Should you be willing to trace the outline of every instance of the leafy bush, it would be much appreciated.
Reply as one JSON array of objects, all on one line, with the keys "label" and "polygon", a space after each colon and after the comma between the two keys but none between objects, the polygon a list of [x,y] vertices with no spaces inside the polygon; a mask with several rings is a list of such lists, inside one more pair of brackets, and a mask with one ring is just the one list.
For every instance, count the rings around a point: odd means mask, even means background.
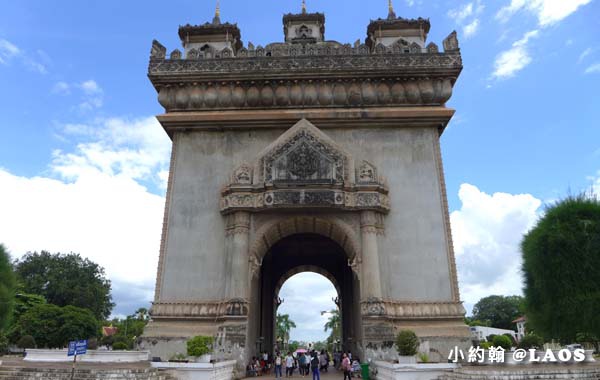
[{"label": "leafy bush", "polygon": [[491,347],[492,347],[492,343],[490,342],[481,342],[479,346],[484,349],[487,350]]},{"label": "leafy bush", "polygon": [[50,304],[39,304],[32,307],[24,314],[20,318],[15,327],[18,336],[31,335],[39,347],[58,348],[65,347],[69,341],[84,339],[97,336],[99,332],[99,327],[98,323],[90,311],[72,306],[67,306],[63,308]]},{"label": "leafy bush", "polygon": [[117,342],[113,344],[113,350],[127,350],[128,348],[128,347],[127,343],[123,342]]},{"label": "leafy bush", "polygon": [[1,330],[0,332],[0,356],[4,355],[4,354],[8,353],[8,349],[9,343],[8,339]]},{"label": "leafy bush", "polygon": [[187,341],[187,355],[196,357],[205,355],[210,352],[212,348],[213,338],[209,336],[196,336]]},{"label": "leafy bush", "polygon": [[531,333],[524,336],[521,340],[518,345],[518,348],[526,349],[537,348],[539,348],[538,349],[543,347],[543,339],[539,336],[535,334]]},{"label": "leafy bush", "polygon": [[396,346],[400,355],[405,356],[412,356],[416,354],[418,349],[419,343],[418,337],[413,331],[409,330],[403,330],[399,332],[399,333],[396,339]]},{"label": "leafy bush", "polygon": [[18,340],[17,345],[20,348],[24,349],[28,349],[35,348],[36,346],[36,342],[33,336],[29,335],[24,335]]},{"label": "leafy bush", "polygon": [[496,347],[501,347],[505,349],[506,350],[510,350],[512,346],[512,342],[510,338],[504,335],[497,335],[495,336],[494,336],[492,341],[492,345]]},{"label": "leafy bush", "polygon": [[419,353],[418,358],[419,356],[419,361],[423,363],[429,363],[430,360],[428,354],[424,353]]}]

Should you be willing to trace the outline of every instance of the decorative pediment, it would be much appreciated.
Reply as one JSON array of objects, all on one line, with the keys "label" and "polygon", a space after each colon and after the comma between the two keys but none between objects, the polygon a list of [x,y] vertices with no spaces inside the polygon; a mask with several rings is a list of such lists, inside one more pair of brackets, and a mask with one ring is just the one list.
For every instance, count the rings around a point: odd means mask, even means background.
[{"label": "decorative pediment", "polygon": [[263,151],[259,156],[258,165],[256,171],[260,173],[258,180],[264,181],[265,185],[308,183],[328,183],[341,185],[352,182],[348,174],[352,172],[350,155],[345,152],[327,136],[306,119],[302,119]]},{"label": "decorative pediment", "polygon": [[256,159],[254,165],[242,164],[235,169],[230,182],[222,191],[221,206],[222,213],[227,214],[237,210],[258,211],[273,209],[320,208],[355,210],[373,210],[384,212],[389,210],[388,191],[374,165],[364,160],[355,172],[352,157],[329,137],[304,118],[283,134],[260,153]]}]

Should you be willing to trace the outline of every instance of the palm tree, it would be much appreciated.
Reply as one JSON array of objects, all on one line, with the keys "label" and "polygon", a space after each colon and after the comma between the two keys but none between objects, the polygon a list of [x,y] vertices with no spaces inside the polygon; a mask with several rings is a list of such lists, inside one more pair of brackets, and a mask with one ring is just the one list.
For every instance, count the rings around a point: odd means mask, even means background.
[{"label": "palm tree", "polygon": [[296,328],[297,327],[294,321],[290,319],[289,314],[277,314],[276,319],[277,332],[277,336],[281,336],[285,342],[289,342],[289,334],[292,328]]},{"label": "palm tree", "polygon": [[340,314],[338,309],[335,309],[328,312],[322,312],[322,315],[326,313],[330,314],[329,320],[325,323],[324,327],[324,331],[332,330],[328,339],[326,339],[330,342],[341,339],[341,319]]}]

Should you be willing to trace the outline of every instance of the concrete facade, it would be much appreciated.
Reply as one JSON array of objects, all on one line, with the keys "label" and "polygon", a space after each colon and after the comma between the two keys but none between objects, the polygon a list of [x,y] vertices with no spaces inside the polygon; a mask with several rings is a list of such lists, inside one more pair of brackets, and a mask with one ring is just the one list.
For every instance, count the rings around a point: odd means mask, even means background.
[{"label": "concrete facade", "polygon": [[[384,38],[369,34],[364,44],[349,45],[307,37],[301,27],[286,30],[286,42],[260,47],[227,48],[205,57],[166,56],[166,48],[154,41],[148,73],[167,112],[157,117],[174,142],[152,319],[144,333],[141,346],[166,359],[176,352],[185,352],[185,340],[194,335],[213,335],[219,338],[219,346],[241,365],[260,348],[270,350],[274,345],[273,323],[279,287],[291,273],[309,269],[328,275],[339,290],[344,347],[360,353],[367,348],[390,347],[399,329],[411,328],[440,355],[470,342],[470,334],[462,319],[464,313],[458,289],[440,148],[440,136],[455,111],[445,107],[462,66],[455,32],[445,40],[442,54],[434,43],[417,50],[404,49],[403,36],[410,40],[419,29],[423,46],[430,22],[397,18],[391,9],[388,19],[373,21],[367,31],[380,24],[390,31]],[[304,12],[284,17],[284,25],[324,25],[325,16]],[[219,28],[237,27],[218,23],[184,27],[200,41],[203,33],[219,36]],[[285,261],[270,267],[274,253]],[[294,248],[305,243],[310,247],[305,253]],[[309,255],[322,249],[323,255]]]}]

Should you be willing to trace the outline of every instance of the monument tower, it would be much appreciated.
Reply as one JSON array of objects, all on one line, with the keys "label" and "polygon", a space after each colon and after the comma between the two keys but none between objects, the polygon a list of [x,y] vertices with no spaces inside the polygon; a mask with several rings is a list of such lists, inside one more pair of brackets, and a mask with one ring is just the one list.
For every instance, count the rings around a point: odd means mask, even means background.
[{"label": "monument tower", "polygon": [[368,358],[373,348],[390,347],[399,329],[411,329],[430,346],[431,355],[445,356],[452,347],[469,342],[469,330],[463,323],[464,309],[459,297],[439,139],[455,111],[445,106],[463,66],[455,31],[443,41],[443,51],[427,40],[430,20],[397,18],[390,3],[388,18],[370,21],[365,41],[349,44],[325,39],[325,14],[307,12],[283,15],[284,41],[261,46],[243,43],[238,25],[222,22],[218,9],[212,23],[180,26],[179,35],[184,50],[175,49],[168,55],[160,42],[153,41],[148,75],[166,112],[157,116],[173,144],[152,320],[143,334],[142,345],[164,359],[185,350],[185,340],[196,335],[216,335],[243,366],[249,355],[275,347],[274,322],[281,285],[292,275],[305,271],[319,272],[331,280],[337,290],[342,320],[342,346]]}]

